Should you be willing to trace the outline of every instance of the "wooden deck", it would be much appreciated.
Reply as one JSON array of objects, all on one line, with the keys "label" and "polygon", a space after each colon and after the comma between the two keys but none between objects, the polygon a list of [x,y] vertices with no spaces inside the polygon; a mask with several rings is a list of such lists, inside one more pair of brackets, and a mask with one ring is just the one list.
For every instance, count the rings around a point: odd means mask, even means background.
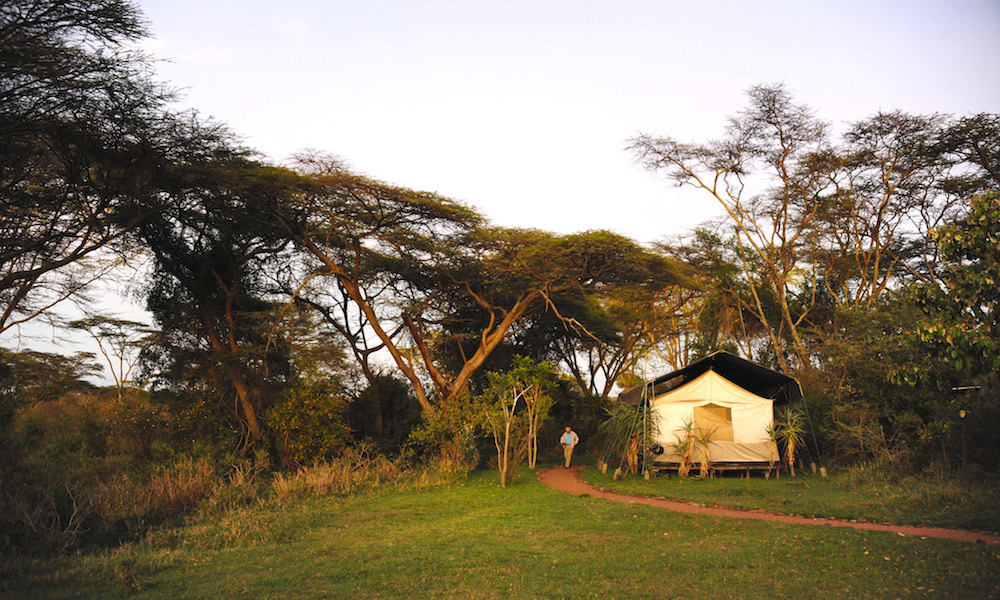
[{"label": "wooden deck", "polygon": [[[765,463],[753,463],[712,463],[709,467],[709,477],[723,476],[728,473],[735,473],[744,478],[750,478],[752,473],[761,473],[768,479],[772,473],[779,479],[783,466],[779,463],[772,465]],[[650,469],[655,473],[664,473],[671,477],[679,470],[679,463],[654,463]],[[700,473],[700,463],[691,463],[689,474],[696,475]]]}]

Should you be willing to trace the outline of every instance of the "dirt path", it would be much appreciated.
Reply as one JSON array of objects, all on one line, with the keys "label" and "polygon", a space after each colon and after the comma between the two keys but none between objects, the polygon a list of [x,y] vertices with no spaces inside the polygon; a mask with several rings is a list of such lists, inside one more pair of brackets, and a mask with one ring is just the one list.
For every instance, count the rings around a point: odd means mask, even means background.
[{"label": "dirt path", "polygon": [[642,504],[672,510],[677,512],[734,518],[751,519],[797,524],[820,525],[879,531],[895,532],[902,535],[923,536],[989,544],[1000,544],[1000,536],[972,531],[933,527],[903,526],[864,522],[854,522],[830,518],[814,518],[773,513],[762,510],[756,511],[731,509],[707,506],[659,498],[631,495],[616,492],[603,488],[596,487],[584,482],[579,475],[581,465],[569,468],[555,467],[539,471],[536,476],[542,484],[554,489],[577,496],[586,495],[618,502]]}]

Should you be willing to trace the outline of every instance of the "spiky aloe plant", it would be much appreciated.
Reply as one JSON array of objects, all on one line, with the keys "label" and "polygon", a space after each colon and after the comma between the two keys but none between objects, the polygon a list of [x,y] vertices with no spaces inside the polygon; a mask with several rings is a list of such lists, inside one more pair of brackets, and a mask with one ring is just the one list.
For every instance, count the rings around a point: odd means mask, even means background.
[{"label": "spiky aloe plant", "polygon": [[790,471],[791,476],[795,477],[795,453],[797,446],[801,446],[804,440],[805,428],[804,416],[801,409],[796,408],[786,407],[781,411],[780,422],[777,428],[779,437],[783,442],[785,446],[785,459]]},{"label": "spiky aloe plant", "polygon": [[672,445],[676,453],[680,458],[677,474],[681,477],[685,477],[689,474],[690,470],[691,441],[674,433],[675,441]]}]

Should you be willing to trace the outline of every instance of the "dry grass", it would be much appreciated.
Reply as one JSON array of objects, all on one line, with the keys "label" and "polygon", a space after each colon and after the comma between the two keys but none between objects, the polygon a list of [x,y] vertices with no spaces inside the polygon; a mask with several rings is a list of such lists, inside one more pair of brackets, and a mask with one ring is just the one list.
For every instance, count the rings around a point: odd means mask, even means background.
[{"label": "dry grass", "polygon": [[278,473],[273,480],[272,489],[275,499],[281,501],[291,498],[300,498],[331,495],[348,495],[364,491],[400,479],[404,472],[401,461],[391,461],[385,457],[362,448],[352,450],[342,456],[330,461],[322,462],[289,475]]},{"label": "dry grass", "polygon": [[[429,488],[454,482],[463,471],[456,471],[447,459],[414,470],[402,459],[391,460],[364,447],[348,451],[345,455],[290,474],[278,473],[271,478],[266,459],[246,461],[224,471],[205,459],[182,458],[151,473],[124,471],[50,494],[0,495],[0,550],[41,555],[61,554],[90,545],[116,545],[126,540],[134,540],[181,518],[196,515],[242,515],[271,501],[353,495],[391,487]],[[260,532],[227,525],[227,539],[257,539]]]},{"label": "dry grass", "polygon": [[188,513],[196,509],[215,492],[219,484],[218,477],[214,468],[208,461],[184,458],[169,466],[159,468],[148,480],[125,473],[110,481],[99,483],[90,496],[95,516],[99,522],[108,524],[123,520],[161,518]]}]

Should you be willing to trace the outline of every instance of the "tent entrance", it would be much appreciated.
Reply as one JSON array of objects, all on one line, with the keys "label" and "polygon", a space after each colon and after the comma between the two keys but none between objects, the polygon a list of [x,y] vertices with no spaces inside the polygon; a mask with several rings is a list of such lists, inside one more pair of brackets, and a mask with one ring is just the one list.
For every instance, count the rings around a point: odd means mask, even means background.
[{"label": "tent entrance", "polygon": [[734,441],[732,417],[731,409],[711,403],[705,405],[693,407],[694,426],[696,430],[707,432],[711,430],[710,441]]}]

